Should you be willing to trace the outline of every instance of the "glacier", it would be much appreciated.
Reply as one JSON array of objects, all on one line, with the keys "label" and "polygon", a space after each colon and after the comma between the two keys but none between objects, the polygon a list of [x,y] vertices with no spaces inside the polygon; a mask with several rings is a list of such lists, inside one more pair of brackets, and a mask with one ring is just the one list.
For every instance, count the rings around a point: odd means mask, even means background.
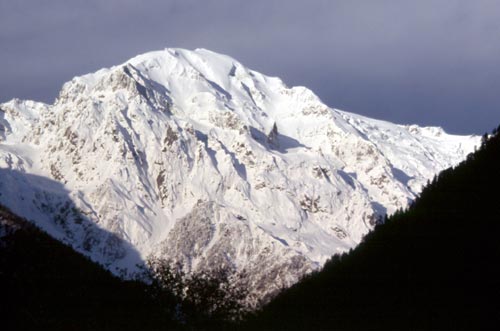
[{"label": "glacier", "polygon": [[322,266],[328,258],[356,246],[375,225],[381,216],[407,206],[437,173],[462,161],[480,142],[480,137],[449,135],[440,128],[393,124],[328,107],[306,87],[289,87],[279,78],[269,77],[247,68],[233,58],[204,49],[188,50],[171,48],[137,56],[120,65],[75,78],[64,84],[53,105],[15,99],[0,105],[0,203],[122,277],[133,277],[148,258],[163,258],[181,266],[188,274],[222,267],[239,276],[235,279],[250,290],[249,302],[255,305],[296,282],[304,275]]}]

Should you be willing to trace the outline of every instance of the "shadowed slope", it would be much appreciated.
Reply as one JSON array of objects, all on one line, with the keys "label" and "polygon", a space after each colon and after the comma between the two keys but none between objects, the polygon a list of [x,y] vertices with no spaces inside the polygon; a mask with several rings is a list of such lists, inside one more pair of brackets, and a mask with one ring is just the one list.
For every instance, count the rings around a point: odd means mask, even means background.
[{"label": "shadowed slope", "polygon": [[[146,329],[151,330],[175,325],[170,319],[172,315],[164,308],[169,306],[168,298],[164,297],[161,305],[147,293],[147,285],[138,281],[126,281],[118,278],[99,265],[60,242],[0,205],[0,320],[2,330],[133,330]],[[2,169],[0,173],[6,180],[8,170]],[[16,171],[11,176],[21,176]],[[105,230],[98,229],[104,235]],[[81,216],[81,223],[86,221]],[[59,221],[64,222],[63,215]],[[8,193],[3,189],[2,194]],[[10,194],[15,195],[11,189]]]}]

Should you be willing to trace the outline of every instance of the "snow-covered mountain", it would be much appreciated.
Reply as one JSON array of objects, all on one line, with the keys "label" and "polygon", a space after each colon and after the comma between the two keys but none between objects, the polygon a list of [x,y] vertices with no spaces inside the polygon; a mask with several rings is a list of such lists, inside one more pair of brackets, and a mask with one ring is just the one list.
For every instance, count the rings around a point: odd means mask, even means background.
[{"label": "snow-covered mountain", "polygon": [[259,300],[281,288],[297,281],[300,276],[322,265],[330,256],[355,246],[374,225],[378,216],[405,206],[418,194],[424,184],[441,170],[459,163],[479,142],[479,137],[447,135],[441,128],[397,125],[330,108],[305,87],[288,87],[279,79],[250,70],[232,58],[205,50],[166,49],[138,56],[121,65],[76,78],[65,84],[53,105],[15,100],[0,105],[0,202],[18,214],[33,221],[52,235],[102,263],[112,271],[127,277],[148,257],[159,257],[182,263],[187,273],[223,267],[236,273],[238,281],[249,288],[255,300]]}]

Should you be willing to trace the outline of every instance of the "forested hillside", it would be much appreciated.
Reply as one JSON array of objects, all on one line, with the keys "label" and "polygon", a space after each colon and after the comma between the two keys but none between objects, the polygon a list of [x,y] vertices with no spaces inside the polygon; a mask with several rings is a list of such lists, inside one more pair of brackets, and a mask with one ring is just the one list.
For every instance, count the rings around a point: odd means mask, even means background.
[{"label": "forested hillside", "polygon": [[244,299],[247,290],[231,287],[228,282],[227,275],[221,272],[212,274],[195,274],[188,277],[180,272],[169,267],[169,262],[162,260],[149,260],[148,269],[137,276],[148,281],[148,285],[142,281],[123,280],[115,276],[98,264],[51,237],[30,223],[0,205],[0,330],[196,330],[218,330],[232,327],[230,320],[241,317],[245,308],[238,303]]},{"label": "forested hillside", "polygon": [[333,258],[322,271],[308,277],[292,288],[284,292],[246,325],[246,329],[275,330],[472,330],[497,329],[500,321],[500,277],[498,265],[500,258],[500,134],[497,128],[492,136],[484,136],[481,148],[455,168],[444,171],[428,185],[421,195],[408,210],[396,213],[364,238],[362,243],[348,254]]},{"label": "forested hillside", "polygon": [[26,221],[14,215],[3,207],[0,207],[0,330],[147,330],[170,329],[175,326],[171,319],[172,313],[165,309],[173,304],[167,297],[157,298],[151,296],[145,284],[137,281],[123,281],[71,248],[50,237]]}]

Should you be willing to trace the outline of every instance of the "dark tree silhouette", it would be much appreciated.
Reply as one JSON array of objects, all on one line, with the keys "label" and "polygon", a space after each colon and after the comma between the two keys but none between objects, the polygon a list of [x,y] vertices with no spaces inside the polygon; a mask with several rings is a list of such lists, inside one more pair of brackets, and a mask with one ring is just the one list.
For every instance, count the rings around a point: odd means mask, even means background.
[{"label": "dark tree silhouette", "polygon": [[310,276],[280,295],[247,323],[244,329],[275,330],[482,330],[497,329],[500,321],[500,273],[496,265],[500,259],[500,134],[499,127],[493,134],[483,136],[482,147],[455,168],[443,171],[430,182],[419,197],[408,210],[397,212],[365,237],[362,243],[349,253],[332,258],[321,271]]}]

